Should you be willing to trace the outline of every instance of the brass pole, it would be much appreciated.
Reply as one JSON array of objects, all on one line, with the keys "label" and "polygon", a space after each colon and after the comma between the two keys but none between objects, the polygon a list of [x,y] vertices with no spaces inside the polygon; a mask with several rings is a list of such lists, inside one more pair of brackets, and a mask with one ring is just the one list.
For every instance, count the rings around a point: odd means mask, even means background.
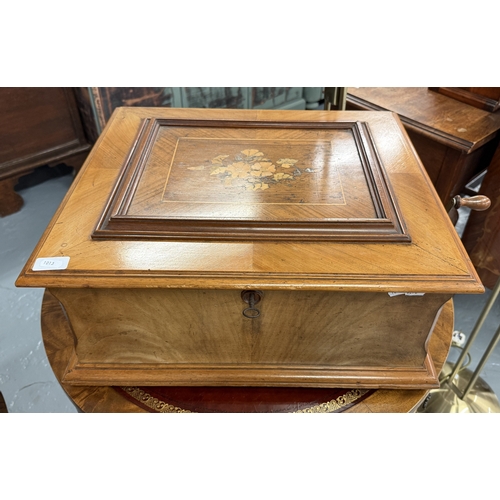
[{"label": "brass pole", "polygon": [[480,316],[477,321],[475,326],[457,362],[456,362],[452,372],[449,377],[450,384],[451,383],[462,366],[462,364],[479,332],[495,301],[500,292],[500,278],[499,278],[487,303],[483,309]]},{"label": "brass pole", "polygon": [[497,344],[500,339],[500,326],[499,326],[493,338],[488,346],[479,363],[477,367],[473,373],[469,382],[467,386],[464,391],[463,395],[461,399],[464,399],[468,394],[471,389],[474,385],[479,375],[487,361],[490,355],[495,348]]}]

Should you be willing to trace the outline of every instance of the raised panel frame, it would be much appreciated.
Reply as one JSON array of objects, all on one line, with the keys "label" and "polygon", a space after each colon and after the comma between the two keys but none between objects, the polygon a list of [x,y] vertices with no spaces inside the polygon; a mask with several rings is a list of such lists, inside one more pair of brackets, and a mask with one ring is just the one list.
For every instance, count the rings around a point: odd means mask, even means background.
[{"label": "raised panel frame", "polygon": [[[93,239],[211,240],[258,240],[355,241],[412,242],[384,167],[380,159],[367,122],[353,121],[322,123],[311,121],[282,122],[229,120],[221,122],[216,120],[170,119],[146,118],[142,124],[95,229],[92,234]],[[175,218],[134,215],[130,213],[131,205],[162,127],[180,127],[188,129],[195,127],[212,127],[222,129],[300,129],[304,130],[319,129],[331,131],[347,130],[352,133],[375,212],[375,218],[355,217],[333,219],[299,220],[266,220],[220,219],[180,217]]]}]

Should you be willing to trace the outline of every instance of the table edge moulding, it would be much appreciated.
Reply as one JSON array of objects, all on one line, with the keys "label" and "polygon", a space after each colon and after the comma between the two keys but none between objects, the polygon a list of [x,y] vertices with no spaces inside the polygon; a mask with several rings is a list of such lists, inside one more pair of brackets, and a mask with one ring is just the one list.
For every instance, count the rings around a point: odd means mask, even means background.
[{"label": "table edge moulding", "polygon": [[[16,282],[17,286],[44,287],[59,300],[71,323],[74,348],[62,380],[70,385],[170,385],[344,387],[426,389],[437,386],[437,372],[427,346],[443,305],[456,293],[482,293],[484,289],[397,115],[391,112],[117,108]],[[61,256],[64,266],[50,268]]]}]

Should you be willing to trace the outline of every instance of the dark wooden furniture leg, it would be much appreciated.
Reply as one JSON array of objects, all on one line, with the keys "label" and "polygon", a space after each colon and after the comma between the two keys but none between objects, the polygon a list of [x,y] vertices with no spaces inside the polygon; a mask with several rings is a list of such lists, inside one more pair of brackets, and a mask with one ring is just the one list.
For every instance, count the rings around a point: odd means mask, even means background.
[{"label": "dark wooden furniture leg", "polygon": [[77,169],[81,166],[91,148],[84,134],[73,88],[43,87],[0,87],[0,216],[7,216],[21,209],[23,202],[21,195],[14,192],[14,187],[21,177],[42,166],[53,166],[64,163]]},{"label": "dark wooden furniture leg", "polygon": [[24,203],[22,197],[14,191],[14,187],[17,183],[18,179],[16,178],[7,178],[9,179],[0,180],[0,216],[3,217],[11,214],[16,212],[20,210]]},{"label": "dark wooden furniture leg", "polygon": [[0,413],[8,413],[7,407],[5,401],[1,392],[0,393]]}]

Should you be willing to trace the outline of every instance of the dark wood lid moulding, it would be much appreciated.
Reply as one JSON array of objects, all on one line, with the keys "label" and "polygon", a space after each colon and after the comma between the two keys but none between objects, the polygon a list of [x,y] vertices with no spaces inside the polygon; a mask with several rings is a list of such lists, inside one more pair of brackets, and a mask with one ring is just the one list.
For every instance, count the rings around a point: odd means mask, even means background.
[{"label": "dark wood lid moulding", "polygon": [[[152,117],[144,120],[95,230],[91,237],[95,239],[144,239],[203,240],[212,239],[235,240],[282,240],[391,241],[410,242],[411,238],[407,231],[383,165],[380,160],[367,123],[358,121],[322,123],[311,121],[283,122],[248,121],[182,120],[156,119]],[[287,166],[281,173],[261,172],[265,177],[254,177],[259,156],[228,165],[247,168],[248,179],[241,179],[241,168],[234,180],[225,166],[224,182],[212,182],[210,201],[198,201],[195,196],[201,192],[206,199],[206,187],[214,174],[208,171],[208,165],[196,166],[204,161],[207,153],[202,147],[196,150],[197,142],[219,141],[216,147],[221,150],[235,142],[246,151],[256,151],[263,156],[259,149],[274,149],[281,144],[288,152],[295,146],[296,157],[302,152],[314,161],[314,155],[329,154],[329,164],[319,165],[315,162],[316,175],[308,174],[311,179],[306,188],[318,188],[324,169],[328,176],[340,176],[331,158],[335,153],[334,137],[340,133],[344,142],[355,148],[359,163],[349,167],[360,169],[363,175],[355,178],[358,185],[349,186],[350,178],[344,170],[342,178],[339,182],[343,203],[309,203],[304,215],[300,213],[302,199],[312,196],[303,187],[293,190],[295,178],[287,173],[294,168],[296,173],[306,177],[312,163],[292,161],[302,164],[302,173],[295,165]],[[140,186],[156,149],[163,155],[162,161],[171,165],[166,175],[165,191],[170,178],[177,174],[177,186],[184,188],[188,197],[193,197],[190,205],[199,204],[198,214],[185,213],[174,204],[173,212],[169,213],[159,196],[148,198],[149,206],[142,210],[133,210],[134,198],[140,193]],[[282,211],[263,218],[254,213],[254,201],[267,208],[277,204],[286,206],[289,213]],[[346,184],[352,194],[359,196],[362,183],[366,183],[363,203],[369,207],[373,214],[357,214],[359,202],[356,198],[346,200]],[[245,198],[245,188],[256,186],[255,181],[269,182],[271,188],[256,197],[253,192]],[[278,136],[272,140],[244,137],[273,129]],[[188,150],[192,157],[178,159],[180,141],[191,143]],[[157,143],[161,140],[175,142],[175,148],[167,150]],[[289,191],[280,195],[281,203],[275,203],[273,188]],[[328,182],[318,197],[329,198]],[[245,203],[249,205],[248,214],[237,214]],[[222,216],[212,215],[210,211],[215,203]],[[275,172],[280,167],[267,160],[267,165]],[[156,213],[149,214],[151,204],[157,204]],[[239,181],[237,186],[226,185],[233,180]],[[282,186],[277,182],[288,175]],[[182,180],[181,176],[190,177],[189,182]],[[349,205],[347,215],[342,205]],[[233,196],[233,202],[224,201]],[[205,170],[201,176],[198,169]],[[318,134],[325,137],[318,140]],[[221,138],[213,138],[214,133]],[[157,179],[158,184],[165,180]]]}]

